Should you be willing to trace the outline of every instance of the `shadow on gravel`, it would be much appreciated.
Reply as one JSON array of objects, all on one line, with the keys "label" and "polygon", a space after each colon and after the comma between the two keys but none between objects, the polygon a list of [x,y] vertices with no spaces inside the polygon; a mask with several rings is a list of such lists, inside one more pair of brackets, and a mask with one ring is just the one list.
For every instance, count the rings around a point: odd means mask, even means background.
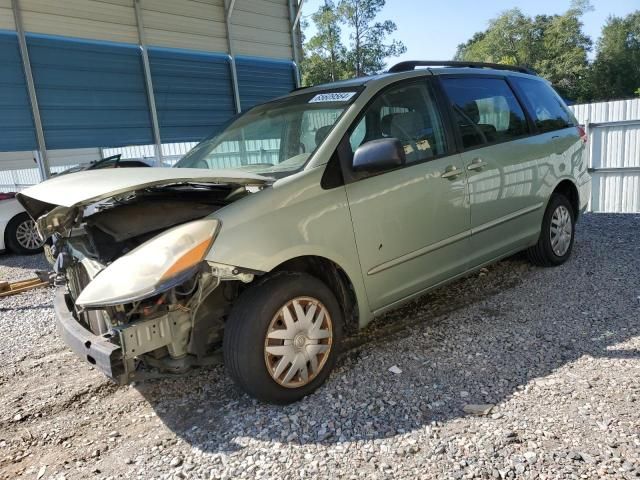
[{"label": "shadow on gravel", "polygon": [[[572,260],[558,269],[534,269],[521,257],[515,257],[490,267],[489,272],[463,279],[379,320],[362,333],[348,340],[347,348],[336,372],[322,389],[299,403],[282,408],[258,403],[238,391],[220,368],[202,370],[188,377],[147,382],[137,387],[168,427],[193,446],[205,451],[228,452],[241,449],[245,438],[266,441],[327,444],[388,437],[414,430],[435,421],[447,421],[464,415],[462,408],[467,403],[500,403],[534,379],[543,379],[560,367],[585,356],[619,359],[640,358],[640,351],[612,347],[640,334],[638,289],[633,286],[640,264],[633,232],[617,217],[588,215],[583,221]],[[561,390],[570,392],[574,382],[598,382],[598,378],[576,378],[567,382],[566,377],[549,381]],[[387,369],[397,364],[403,372],[396,376]]]}]

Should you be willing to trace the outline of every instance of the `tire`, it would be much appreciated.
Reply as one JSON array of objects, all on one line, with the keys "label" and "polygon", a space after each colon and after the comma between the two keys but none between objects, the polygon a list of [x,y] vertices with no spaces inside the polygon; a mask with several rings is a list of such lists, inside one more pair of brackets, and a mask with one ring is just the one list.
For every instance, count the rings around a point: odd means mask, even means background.
[{"label": "tire", "polygon": [[575,214],[569,200],[562,194],[554,193],[551,197],[543,218],[540,236],[538,240],[537,244],[527,250],[529,260],[535,265],[543,267],[549,267],[561,265],[570,257],[575,237]]},{"label": "tire", "polygon": [[[241,389],[257,399],[274,404],[288,404],[301,399],[314,391],[325,382],[335,364],[342,336],[343,318],[341,309],[333,293],[323,282],[308,274],[282,272],[269,277],[242,293],[233,307],[225,325],[223,343],[224,361],[228,374]],[[286,305],[291,316],[287,319],[283,310]],[[295,312],[311,314],[301,316]],[[278,368],[282,362],[285,367]]]},{"label": "tire", "polygon": [[35,229],[35,222],[30,218],[26,212],[21,212],[9,221],[5,230],[5,242],[8,249],[14,253],[19,254],[35,254],[42,251],[44,242],[40,240],[36,242],[36,238],[29,236],[27,231],[33,231],[36,236],[38,235]]}]

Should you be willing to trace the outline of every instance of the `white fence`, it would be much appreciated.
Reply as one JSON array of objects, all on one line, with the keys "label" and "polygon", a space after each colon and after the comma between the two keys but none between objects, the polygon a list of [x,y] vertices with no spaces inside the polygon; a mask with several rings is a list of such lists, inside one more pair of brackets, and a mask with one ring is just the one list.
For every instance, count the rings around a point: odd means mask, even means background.
[{"label": "white fence", "polygon": [[594,212],[640,213],[640,99],[614,101],[577,105],[571,107],[578,120],[585,125],[589,138],[589,166],[592,171],[593,180],[590,210]]},{"label": "white fence", "polygon": [[[0,152],[0,192],[10,192],[17,191],[40,182],[40,175],[35,158],[38,152],[26,151],[21,152]],[[48,150],[48,155],[50,167],[52,173],[58,173],[71,167],[101,159],[99,148],[84,148],[82,149]]]},{"label": "white fence", "polygon": [[[142,160],[152,165],[156,165],[155,145],[144,145],[115,148],[100,148],[65,150],[48,150],[51,173],[58,173],[81,164],[87,164],[113,155],[120,154],[122,159],[135,159]],[[243,154],[241,154],[240,142],[226,142],[219,147],[212,157],[210,167],[229,168],[240,166],[243,160],[250,164],[263,163],[277,163],[279,148],[279,141],[274,140],[246,141]],[[40,182],[40,172],[35,166],[35,156],[38,152],[12,152],[0,153],[0,192],[15,192]],[[172,166],[186,153],[195,146],[195,142],[162,144],[163,166],[167,167]]]}]

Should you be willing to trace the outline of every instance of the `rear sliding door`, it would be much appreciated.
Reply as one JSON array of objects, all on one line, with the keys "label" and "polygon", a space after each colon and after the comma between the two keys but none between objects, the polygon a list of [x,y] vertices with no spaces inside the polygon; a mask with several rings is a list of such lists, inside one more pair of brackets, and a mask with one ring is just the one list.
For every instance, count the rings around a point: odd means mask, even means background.
[{"label": "rear sliding door", "polygon": [[532,125],[519,101],[505,77],[484,75],[442,76],[441,83],[451,104],[452,116],[456,125],[463,166],[467,172],[470,205],[471,243],[469,262],[470,267],[485,263],[504,255],[526,247],[536,238],[540,227],[540,213],[544,205],[537,193],[539,187],[538,164],[548,153],[545,143],[532,141]]}]

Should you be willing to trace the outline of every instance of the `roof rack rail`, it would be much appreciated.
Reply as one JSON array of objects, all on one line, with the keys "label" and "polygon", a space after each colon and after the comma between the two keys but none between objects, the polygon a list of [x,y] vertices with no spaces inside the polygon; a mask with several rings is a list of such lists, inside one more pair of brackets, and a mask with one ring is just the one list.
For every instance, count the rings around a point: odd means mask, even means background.
[{"label": "roof rack rail", "polygon": [[396,64],[389,68],[388,73],[395,73],[409,71],[421,66],[428,67],[447,67],[488,68],[500,70],[506,70],[529,74],[533,75],[537,75],[535,71],[523,66],[516,66],[501,64],[478,62],[456,61],[419,61],[404,61]]}]

